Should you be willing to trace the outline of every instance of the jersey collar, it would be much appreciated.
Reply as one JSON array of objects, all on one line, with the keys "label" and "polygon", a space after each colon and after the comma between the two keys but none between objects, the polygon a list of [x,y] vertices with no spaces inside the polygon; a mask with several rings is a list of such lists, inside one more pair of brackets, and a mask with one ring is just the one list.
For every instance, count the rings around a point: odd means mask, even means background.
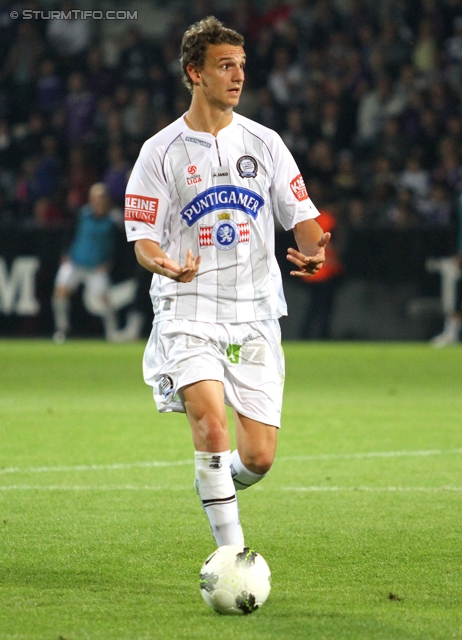
[{"label": "jersey collar", "polygon": [[185,118],[187,111],[182,116],[183,125],[187,131],[192,136],[198,137],[208,141],[222,138],[228,136],[234,130],[237,125],[237,114],[233,112],[233,118],[229,125],[221,129],[216,136],[207,132],[204,132],[191,129],[186,122]]}]

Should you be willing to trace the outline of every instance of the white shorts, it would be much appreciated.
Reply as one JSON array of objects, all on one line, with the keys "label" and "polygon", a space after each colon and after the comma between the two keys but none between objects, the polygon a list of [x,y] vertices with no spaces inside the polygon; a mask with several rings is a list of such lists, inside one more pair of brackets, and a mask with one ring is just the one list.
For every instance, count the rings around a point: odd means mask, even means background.
[{"label": "white shorts", "polygon": [[73,293],[81,283],[84,285],[84,303],[86,308],[92,313],[98,315],[102,315],[106,312],[108,304],[107,301],[110,285],[110,280],[108,272],[104,269],[81,267],[68,260],[61,264],[58,270],[55,281],[55,287],[61,287]]},{"label": "white shorts", "polygon": [[279,427],[281,414],[285,368],[278,320],[270,320],[239,324],[226,323],[220,324],[182,320],[166,320],[154,324],[144,353],[143,368],[145,382],[152,387],[155,401],[159,412],[185,412],[178,392],[182,387],[203,380],[218,380],[224,384],[224,402],[243,415],[260,422]]}]

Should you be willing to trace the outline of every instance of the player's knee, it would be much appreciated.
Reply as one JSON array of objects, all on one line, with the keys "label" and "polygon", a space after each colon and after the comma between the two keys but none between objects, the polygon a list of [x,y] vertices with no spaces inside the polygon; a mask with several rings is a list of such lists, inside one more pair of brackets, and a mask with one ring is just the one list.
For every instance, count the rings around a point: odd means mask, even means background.
[{"label": "player's knee", "polygon": [[84,302],[84,305],[88,312],[94,315],[104,315],[108,308],[108,306],[103,295],[100,293],[93,291],[86,291],[83,298]]},{"label": "player's knee", "polygon": [[53,298],[56,300],[61,300],[67,298],[69,295],[69,291],[65,288],[61,286],[56,286],[53,292]]},{"label": "player's knee", "polygon": [[213,451],[222,450],[223,442],[228,440],[228,424],[214,414],[204,413],[197,416],[191,421],[191,425],[196,437],[208,451]]},{"label": "player's knee", "polygon": [[267,474],[270,470],[274,461],[274,453],[267,451],[262,451],[246,456],[242,461],[245,467],[250,471],[257,474],[262,475]]}]

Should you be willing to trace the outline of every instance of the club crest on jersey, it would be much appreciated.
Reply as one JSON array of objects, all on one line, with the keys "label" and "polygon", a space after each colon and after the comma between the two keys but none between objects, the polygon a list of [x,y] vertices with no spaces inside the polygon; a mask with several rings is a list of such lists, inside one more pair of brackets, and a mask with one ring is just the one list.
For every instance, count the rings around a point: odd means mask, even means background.
[{"label": "club crest on jersey", "polygon": [[219,249],[227,251],[233,249],[239,242],[249,242],[250,238],[250,224],[246,222],[236,224],[227,213],[219,214],[219,219],[213,227],[209,226],[200,226],[199,237],[200,248],[205,247],[214,246]]},{"label": "club crest on jersey", "polygon": [[245,178],[255,178],[257,174],[258,170],[258,164],[255,158],[249,155],[244,155],[237,160],[236,166],[240,177]]},{"label": "club crest on jersey", "polygon": [[212,242],[216,248],[227,251],[233,249],[238,244],[240,237],[239,229],[236,223],[232,219],[228,220],[220,220],[212,227]]},{"label": "club crest on jersey", "polygon": [[189,165],[186,170],[185,174],[186,178],[186,182],[188,186],[196,184],[202,182],[202,178],[201,178],[200,174],[197,173],[197,169],[196,165]]},{"label": "club crest on jersey", "polygon": [[226,208],[230,210],[236,210],[241,211],[249,215],[255,220],[261,208],[265,202],[261,196],[252,190],[231,185],[216,185],[198,194],[184,207],[180,213],[181,217],[186,223],[190,227],[198,221],[201,217],[217,210]]}]

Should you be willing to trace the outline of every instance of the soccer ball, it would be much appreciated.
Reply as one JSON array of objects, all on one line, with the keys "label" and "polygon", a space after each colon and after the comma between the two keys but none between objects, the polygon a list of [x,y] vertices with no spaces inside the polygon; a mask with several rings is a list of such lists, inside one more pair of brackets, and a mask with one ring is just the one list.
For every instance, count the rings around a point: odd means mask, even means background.
[{"label": "soccer ball", "polygon": [[260,608],[267,599],[270,591],[270,570],[264,558],[259,554],[246,547],[235,545],[221,546],[205,560],[200,573],[200,590],[204,600],[210,607],[221,614],[228,615],[247,615]]}]

